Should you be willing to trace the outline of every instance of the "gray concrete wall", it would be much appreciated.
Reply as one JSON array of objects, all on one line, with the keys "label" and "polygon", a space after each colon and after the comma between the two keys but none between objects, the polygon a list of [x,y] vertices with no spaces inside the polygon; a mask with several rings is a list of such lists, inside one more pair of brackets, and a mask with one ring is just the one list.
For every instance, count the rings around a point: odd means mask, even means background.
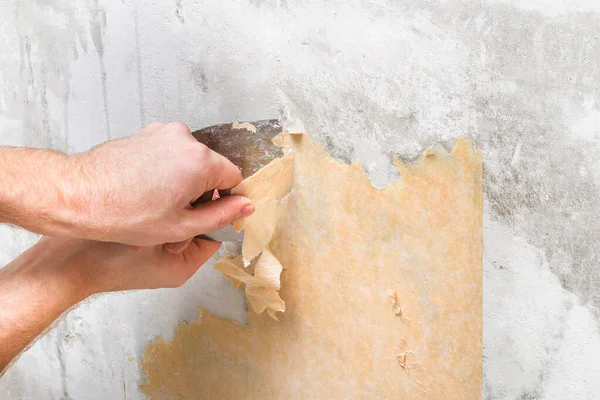
[{"label": "gray concrete wall", "polygon": [[[600,2],[593,0],[485,0],[329,1],[315,0],[99,1],[89,2],[0,0],[0,144],[56,148],[73,154],[105,140],[131,134],[152,121],[182,120],[194,128],[224,121],[283,116],[290,127],[305,130],[341,159],[361,161],[377,186],[391,178],[389,156],[395,153],[410,159],[436,141],[448,142],[465,135],[476,140],[485,151],[484,302],[484,391],[486,399],[590,399],[600,397],[600,287],[598,201],[600,189]],[[0,399],[67,399],[144,398],[136,387],[141,379],[137,360],[147,342],[158,335],[169,338],[178,320],[195,318],[199,303],[225,316],[242,319],[242,298],[210,268],[204,268],[182,289],[105,295],[85,302],[32,347],[0,381]],[[0,229],[0,266],[5,264],[37,240],[35,235],[3,225]]]}]

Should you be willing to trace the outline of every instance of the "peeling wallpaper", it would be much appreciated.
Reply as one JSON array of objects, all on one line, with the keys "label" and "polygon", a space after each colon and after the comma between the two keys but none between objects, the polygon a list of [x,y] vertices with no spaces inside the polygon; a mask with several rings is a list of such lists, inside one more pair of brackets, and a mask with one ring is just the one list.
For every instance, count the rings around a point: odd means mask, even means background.
[{"label": "peeling wallpaper", "polygon": [[[468,136],[484,148],[484,399],[591,399],[600,396],[598,357],[600,353],[600,254],[595,243],[599,237],[600,113],[600,3],[594,0],[552,0],[342,1],[297,0],[68,2],[55,0],[38,3],[1,0],[0,12],[0,144],[57,148],[73,154],[106,140],[134,133],[150,121],[182,120],[194,128],[232,120],[283,117],[290,128],[305,130],[339,159],[361,161],[376,187],[396,178],[389,160],[393,154],[409,161],[434,142],[450,145],[457,136]],[[178,320],[195,318],[199,306],[242,321],[244,300],[209,265],[181,289],[110,294],[87,300],[30,349],[0,381],[1,398],[48,399],[144,398],[137,386],[141,379],[137,360],[147,342],[158,335],[169,338]],[[0,265],[4,265],[34,242],[37,236],[4,225],[0,229]]]}]

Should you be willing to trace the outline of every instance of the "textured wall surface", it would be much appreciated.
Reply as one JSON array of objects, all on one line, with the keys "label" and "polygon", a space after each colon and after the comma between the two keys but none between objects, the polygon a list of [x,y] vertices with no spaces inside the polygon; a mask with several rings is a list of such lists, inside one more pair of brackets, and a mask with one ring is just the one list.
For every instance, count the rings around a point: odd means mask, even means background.
[{"label": "textured wall surface", "polygon": [[[0,144],[56,148],[74,154],[106,140],[130,134],[152,121],[182,120],[194,128],[218,122],[283,116],[291,127],[307,131],[339,159],[361,161],[377,187],[396,177],[391,172],[390,155],[411,159],[437,140],[449,144],[457,135],[473,138],[484,150],[485,223],[484,228],[484,393],[485,399],[588,399],[600,397],[600,253],[598,249],[600,204],[600,3],[595,0],[416,0],[328,1],[315,0],[97,1],[89,2],[0,0]],[[169,338],[178,320],[195,318],[199,304],[228,317],[243,319],[243,299],[208,266],[181,289],[111,294],[90,299],[66,316],[47,336],[37,342],[0,380],[0,398],[51,399],[143,398],[137,387],[141,379],[137,361],[146,343],[157,335]],[[35,235],[2,225],[0,229],[0,266],[5,264],[37,240]]]}]

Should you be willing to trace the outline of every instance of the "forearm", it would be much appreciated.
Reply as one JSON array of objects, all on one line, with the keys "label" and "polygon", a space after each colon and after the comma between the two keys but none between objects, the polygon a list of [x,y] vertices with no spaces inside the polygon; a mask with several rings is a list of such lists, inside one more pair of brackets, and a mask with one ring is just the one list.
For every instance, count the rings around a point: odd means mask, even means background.
[{"label": "forearm", "polygon": [[41,335],[64,312],[90,295],[105,292],[180,286],[190,278],[219,248],[220,243],[195,238],[182,252],[176,254],[166,251],[163,245],[146,247],[134,252],[129,246],[113,243],[84,240],[44,237],[34,246],[5,267],[0,269],[0,376],[5,367],[35,339]]},{"label": "forearm", "polygon": [[51,150],[7,147],[0,147],[0,223],[9,223],[21,226],[33,232],[57,236],[73,237],[78,231],[86,213],[85,173],[75,157]]},{"label": "forearm", "polygon": [[79,248],[68,239],[60,240],[44,238],[34,246],[5,267],[0,270],[0,376],[7,365],[37,337],[42,334],[63,312],[95,292],[80,273],[81,263],[88,262],[84,247]]},{"label": "forearm", "polygon": [[207,192],[231,189],[242,181],[242,171],[227,159],[196,140],[187,126],[181,123],[154,123],[135,135],[106,142],[84,153],[68,156],[58,152],[47,150],[0,147],[0,223],[11,223],[35,232],[54,237],[75,238],[122,243],[135,246],[151,246],[166,243],[188,242],[191,238],[220,228],[253,211],[251,201],[243,196],[228,196],[191,208],[191,204]]}]

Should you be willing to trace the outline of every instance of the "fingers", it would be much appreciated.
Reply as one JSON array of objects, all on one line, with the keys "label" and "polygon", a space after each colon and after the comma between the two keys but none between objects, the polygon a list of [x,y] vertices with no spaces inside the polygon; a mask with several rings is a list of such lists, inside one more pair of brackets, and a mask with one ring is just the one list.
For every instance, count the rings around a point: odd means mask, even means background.
[{"label": "fingers", "polygon": [[189,244],[182,254],[185,260],[186,268],[191,268],[188,271],[192,272],[190,276],[215,254],[220,247],[222,243],[195,238],[191,240]]},{"label": "fingers", "polygon": [[184,284],[192,277],[201,266],[213,256],[220,247],[221,243],[217,242],[208,241],[200,239],[193,239],[182,253],[168,258],[170,268],[162,269],[160,277],[156,287],[178,287]]},{"label": "fingers", "polygon": [[254,212],[254,207],[250,199],[243,196],[231,195],[203,204],[191,210],[185,210],[184,219],[184,223],[187,228],[183,229],[188,233],[187,237],[191,237],[216,230],[226,226],[232,223],[237,219],[246,217],[250,215]]},{"label": "fingers", "polygon": [[164,244],[164,249],[168,252],[174,254],[178,254],[184,251],[188,246],[193,239],[189,239],[184,241],[173,243],[168,243]]},{"label": "fingers", "polygon": [[209,150],[207,154],[206,165],[207,168],[205,176],[209,178],[206,183],[206,190],[217,189],[229,189],[238,185],[243,179],[240,169],[225,157],[214,151]]},{"label": "fingers", "polygon": [[[214,189],[229,189],[238,185],[242,180],[241,170],[230,161],[227,158],[212,150],[203,144],[198,142],[197,145],[198,152],[203,172],[202,178],[207,190]],[[187,136],[195,142],[197,141],[193,136],[188,126],[180,122],[173,122],[166,125],[171,129],[178,132],[183,135]],[[208,177],[208,181],[205,181],[206,177]]]}]

